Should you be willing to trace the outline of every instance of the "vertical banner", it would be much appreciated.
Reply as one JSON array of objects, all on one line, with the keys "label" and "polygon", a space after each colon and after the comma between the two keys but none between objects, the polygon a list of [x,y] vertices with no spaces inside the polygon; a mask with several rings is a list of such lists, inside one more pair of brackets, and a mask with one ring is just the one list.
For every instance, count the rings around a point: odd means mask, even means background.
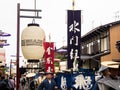
[{"label": "vertical banner", "polygon": [[45,49],[45,68],[46,72],[54,72],[54,43],[52,42],[46,42],[44,43]]},{"label": "vertical banner", "polygon": [[[68,51],[68,56],[67,61],[68,69],[73,68],[73,70],[80,67],[81,66],[81,62],[80,58],[81,54],[81,11],[79,10],[68,10],[67,13],[67,17],[68,15],[67,20],[67,31],[68,29],[67,33],[68,37],[67,35],[68,39],[67,41]],[[77,67],[76,62],[78,62],[78,66]]]}]

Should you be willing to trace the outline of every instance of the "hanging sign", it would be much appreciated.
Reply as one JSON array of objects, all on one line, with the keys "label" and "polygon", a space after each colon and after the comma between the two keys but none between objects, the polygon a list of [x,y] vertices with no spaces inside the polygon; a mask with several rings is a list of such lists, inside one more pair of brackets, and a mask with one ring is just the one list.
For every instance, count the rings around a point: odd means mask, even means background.
[{"label": "hanging sign", "polygon": [[59,90],[92,90],[93,87],[95,82],[95,78],[93,73],[89,72],[90,73],[62,73],[58,74],[56,79]]},{"label": "hanging sign", "polygon": [[90,73],[84,73],[80,74],[73,74],[72,77],[72,84],[71,88],[74,90],[92,90],[94,83],[95,79],[94,81],[94,74]]},{"label": "hanging sign", "polygon": [[75,69],[77,68],[76,63],[77,62],[78,62],[78,66],[81,66],[80,53],[81,55],[80,51],[81,53],[81,11],[79,10],[69,10],[67,11],[68,17],[67,26],[68,32],[67,30],[68,38],[68,43],[67,41],[68,47],[68,61],[67,59],[68,63],[68,69],[72,68]]},{"label": "hanging sign", "polygon": [[46,42],[44,43],[45,51],[45,66],[46,72],[54,72],[54,43],[52,42]]}]

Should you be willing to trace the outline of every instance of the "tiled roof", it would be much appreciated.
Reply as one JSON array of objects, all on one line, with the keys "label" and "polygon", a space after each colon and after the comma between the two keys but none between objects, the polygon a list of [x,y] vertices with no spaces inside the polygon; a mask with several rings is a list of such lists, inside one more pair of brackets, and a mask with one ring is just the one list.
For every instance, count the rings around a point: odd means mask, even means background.
[{"label": "tiled roof", "polygon": [[107,30],[107,28],[111,28],[110,27],[115,25],[120,24],[120,20],[118,21],[117,21],[103,25],[97,27],[93,29],[81,37],[83,39],[90,36],[95,34],[99,34],[101,32],[105,30]]}]

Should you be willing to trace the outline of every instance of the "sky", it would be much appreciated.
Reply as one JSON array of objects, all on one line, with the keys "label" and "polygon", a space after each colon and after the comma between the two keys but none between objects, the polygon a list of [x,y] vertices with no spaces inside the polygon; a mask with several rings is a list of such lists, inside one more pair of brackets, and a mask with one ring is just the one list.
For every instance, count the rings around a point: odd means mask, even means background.
[{"label": "sky", "polygon": [[[57,48],[58,48],[64,45],[67,45],[67,10],[71,10],[72,8],[72,0],[36,0],[37,2],[37,6],[36,4],[37,9],[41,9],[43,11],[39,13],[41,17],[42,15],[42,19],[38,19],[37,18],[36,23],[40,24],[40,27],[45,31],[46,37],[46,41],[48,41],[49,32],[51,35],[51,41],[55,42]],[[119,17],[117,18],[114,17],[120,15],[119,10],[120,12],[120,9],[119,4],[120,0],[75,0],[75,10],[81,10],[82,12],[82,19],[81,34],[83,35],[85,34],[94,28],[98,26],[106,24],[112,22],[116,20],[119,20]],[[11,59],[15,59],[15,57],[11,57],[11,55],[16,55],[16,43],[17,19],[17,3],[20,3],[20,8],[23,9],[34,9],[34,0],[0,0],[0,30],[11,34],[11,36],[9,37],[7,37],[8,43],[11,45],[9,46],[4,47],[6,51],[6,57],[8,63]],[[23,29],[27,26],[27,24],[32,22],[32,19],[26,19],[21,18],[20,21],[20,30],[22,33]],[[21,56],[21,60],[25,59],[22,57]],[[22,13],[20,14],[25,14],[23,13]],[[22,52],[21,55],[22,56]]]}]

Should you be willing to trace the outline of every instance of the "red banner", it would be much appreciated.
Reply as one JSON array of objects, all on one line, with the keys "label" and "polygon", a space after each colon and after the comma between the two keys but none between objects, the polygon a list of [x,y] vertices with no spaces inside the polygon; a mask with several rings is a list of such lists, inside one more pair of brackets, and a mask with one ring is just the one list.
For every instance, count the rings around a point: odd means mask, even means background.
[{"label": "red banner", "polygon": [[46,42],[44,43],[45,49],[45,64],[46,72],[53,72],[54,74],[54,42]]}]

